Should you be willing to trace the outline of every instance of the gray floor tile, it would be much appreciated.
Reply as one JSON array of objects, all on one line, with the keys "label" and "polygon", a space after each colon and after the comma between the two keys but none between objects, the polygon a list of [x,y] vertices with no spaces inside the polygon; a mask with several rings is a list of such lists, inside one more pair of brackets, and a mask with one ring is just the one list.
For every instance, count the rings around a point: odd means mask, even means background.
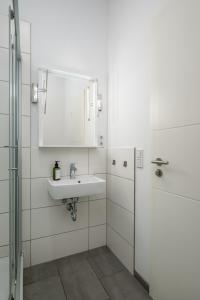
[{"label": "gray floor tile", "polygon": [[151,299],[148,294],[136,279],[127,271],[123,271],[121,272],[115,274],[115,275],[101,278],[101,281],[111,300],[149,300]]},{"label": "gray floor tile", "polygon": [[64,293],[60,279],[58,276],[53,276],[55,277],[50,277],[46,279],[38,281],[29,285],[24,286],[24,300],[66,300],[66,297]]},{"label": "gray floor tile", "polygon": [[70,263],[75,268],[77,268],[82,261],[87,259],[89,255],[89,252],[87,251],[80,253],[65,257],[58,259],[54,261],[57,266],[59,266],[63,264],[67,264]]},{"label": "gray floor tile", "polygon": [[94,272],[90,266],[85,256],[86,255],[77,255],[69,258],[65,260],[59,260],[58,265],[59,272],[65,292],[68,300],[107,300],[108,296]]},{"label": "gray floor tile", "polygon": [[89,254],[88,260],[92,268],[98,277],[99,278],[106,276],[114,275],[116,273],[124,270],[125,272],[125,268],[113,253],[106,247],[103,247],[95,249],[91,251],[90,252],[90,256]]},{"label": "gray floor tile", "polygon": [[58,276],[58,273],[57,268],[55,262],[47,262],[49,263],[45,263],[37,265],[27,268],[24,269],[24,285],[28,284],[45,279],[50,278],[48,277]]}]

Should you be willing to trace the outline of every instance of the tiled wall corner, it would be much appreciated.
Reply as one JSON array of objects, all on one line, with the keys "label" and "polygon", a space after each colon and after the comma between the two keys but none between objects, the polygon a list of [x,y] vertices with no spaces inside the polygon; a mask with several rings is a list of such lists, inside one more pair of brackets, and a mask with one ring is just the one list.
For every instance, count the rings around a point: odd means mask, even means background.
[{"label": "tiled wall corner", "polygon": [[134,219],[134,148],[112,148],[108,150],[108,162],[107,170],[108,168],[107,180],[107,245],[131,273],[133,273],[134,267]]}]

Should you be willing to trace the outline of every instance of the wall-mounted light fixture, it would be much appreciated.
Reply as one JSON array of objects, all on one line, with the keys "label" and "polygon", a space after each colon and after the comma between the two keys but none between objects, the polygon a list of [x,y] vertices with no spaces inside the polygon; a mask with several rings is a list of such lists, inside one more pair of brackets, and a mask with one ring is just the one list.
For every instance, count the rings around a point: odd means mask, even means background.
[{"label": "wall-mounted light fixture", "polygon": [[[42,79],[42,88],[39,88],[39,85],[37,84],[32,83],[32,103],[38,103],[39,97],[39,93],[45,93],[47,97],[47,90],[48,74],[48,70],[46,70],[45,75]],[[46,104],[46,101],[45,102]]]},{"label": "wall-mounted light fixture", "polygon": [[39,93],[46,93],[47,91],[47,89],[41,88],[38,87],[38,84],[36,84],[32,83],[32,103],[37,103],[39,99]]}]

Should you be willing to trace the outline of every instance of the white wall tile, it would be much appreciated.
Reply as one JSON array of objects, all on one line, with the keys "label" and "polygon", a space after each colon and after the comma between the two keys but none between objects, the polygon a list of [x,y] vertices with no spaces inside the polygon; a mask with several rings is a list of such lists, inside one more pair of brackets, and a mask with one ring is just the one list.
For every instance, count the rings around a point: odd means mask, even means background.
[{"label": "white wall tile", "polygon": [[32,178],[41,177],[48,177],[52,176],[52,170],[55,163],[55,160],[59,160],[60,162],[61,171],[63,176],[69,175],[70,167],[70,162],[75,162],[77,167],[77,174],[88,174],[88,168],[87,149],[58,149],[49,148],[39,149],[34,147],[31,151],[31,160],[32,166],[31,170],[32,174]]},{"label": "white wall tile", "polygon": [[5,148],[0,148],[0,167],[1,165],[0,170],[0,180],[4,180],[9,178],[8,170],[9,166],[9,150]]},{"label": "white wall tile", "polygon": [[8,48],[9,46],[9,21],[8,16],[0,15],[0,27],[1,29],[4,28],[2,29],[4,30],[0,30],[0,47],[4,47]]},{"label": "white wall tile", "polygon": [[5,147],[3,146],[9,145],[9,116],[7,115],[0,114],[0,147]]},{"label": "white wall tile", "polygon": [[9,79],[9,51],[8,49],[0,48],[0,67],[1,65],[0,72],[0,80],[8,81]]},{"label": "white wall tile", "polygon": [[22,246],[24,255],[23,267],[25,268],[30,266],[30,241],[26,241],[28,242],[23,242]]},{"label": "white wall tile", "polygon": [[28,116],[22,116],[22,147],[30,147],[30,117]]},{"label": "white wall tile", "polygon": [[106,167],[106,162],[107,164],[106,157],[106,149],[104,148],[99,148],[95,149],[89,149],[89,174],[104,173],[106,173],[107,168]]},{"label": "white wall tile", "polygon": [[7,115],[0,115],[0,147],[2,147],[6,145],[9,145],[9,116]]},{"label": "white wall tile", "polygon": [[125,209],[120,207],[109,200],[107,200],[107,223],[117,232],[132,245],[133,245],[134,230],[134,215]]},{"label": "white wall tile", "polygon": [[123,239],[115,232],[108,226],[107,229],[107,245],[118,258],[130,272],[133,273],[133,247],[132,247]]},{"label": "white wall tile", "polygon": [[134,184],[132,180],[126,179],[116,176],[108,175],[107,178],[107,197],[114,202],[127,209],[133,212],[134,206]]},{"label": "white wall tile", "polygon": [[[108,150],[108,173],[111,174],[116,175],[127,178],[132,179],[134,179],[134,148],[111,148],[109,149]],[[127,161],[127,167],[124,167],[123,164],[124,161]],[[115,165],[111,164],[113,160],[117,161]]]},{"label": "white wall tile", "polygon": [[54,200],[51,198],[48,192],[47,187],[47,178],[36,178],[31,180],[31,207],[34,208],[44,207],[48,206],[52,206],[62,204],[62,201]]},{"label": "white wall tile", "polygon": [[[3,213],[5,214],[0,214],[0,227],[1,229],[3,228],[4,230],[0,230],[0,246],[5,245],[7,245],[9,242],[9,214],[7,213]],[[30,240],[30,211],[28,210],[22,212],[22,237],[23,241]]]},{"label": "white wall tile", "polygon": [[22,83],[25,84],[30,84],[30,54],[24,54],[23,52],[22,57]]},{"label": "white wall tile", "polygon": [[[29,267],[30,265],[30,241],[26,242],[23,242],[22,245],[23,250],[24,254],[24,268]],[[0,259],[1,257],[5,257],[9,256],[9,246],[3,246],[1,247],[0,248]]]},{"label": "white wall tile", "polygon": [[1,194],[0,201],[0,213],[8,212],[9,210],[9,182],[8,180],[6,181],[0,181],[0,190]]},{"label": "white wall tile", "polygon": [[1,246],[0,249],[0,258],[4,257],[8,257],[9,255],[9,246]]},{"label": "white wall tile", "polygon": [[3,213],[5,214],[0,214],[0,230],[1,228],[0,233],[0,246],[7,245],[9,244],[9,214],[7,213]]},{"label": "white wall tile", "polygon": [[31,236],[33,239],[41,237],[48,236],[56,234],[84,228],[88,226],[88,202],[82,202],[77,205],[77,221],[73,222],[70,215],[70,212],[66,210],[66,205],[59,206],[49,207],[37,209],[32,209],[31,214]]},{"label": "white wall tile", "polygon": [[30,23],[24,21],[20,21],[20,41],[21,51],[26,53],[30,53]]},{"label": "white wall tile", "polygon": [[104,224],[106,223],[106,199],[100,199],[102,200],[90,201],[89,204],[89,225],[92,226]]},{"label": "white wall tile", "polygon": [[0,113],[8,114],[9,112],[9,86],[8,82],[0,81]]},{"label": "white wall tile", "polygon": [[22,212],[22,237],[23,241],[27,241],[30,240],[30,210],[25,210],[23,211]]},{"label": "white wall tile", "polygon": [[33,265],[56,259],[62,257],[63,257],[88,250],[88,230],[84,229],[57,235],[40,239],[32,240],[31,245],[31,261],[32,265]]},{"label": "white wall tile", "polygon": [[[104,193],[97,195],[93,195],[89,197],[89,200],[93,200],[104,199],[106,198],[106,187],[105,185],[105,189]],[[107,179],[107,178],[106,174],[97,174],[96,176],[105,180]]]},{"label": "white wall tile", "polygon": [[30,93],[30,85],[22,85],[22,114],[24,115],[28,115],[29,117],[30,113],[30,103],[31,101],[30,96],[31,98]]},{"label": "white wall tile", "polygon": [[[9,84],[8,82],[0,81],[0,113],[7,114],[9,114]],[[25,115],[29,115],[30,117],[30,86],[28,85],[22,85],[22,114]]]},{"label": "white wall tile", "polygon": [[105,244],[106,246],[106,225],[99,225],[101,226],[90,227],[89,230],[89,249],[91,249],[104,246]]},{"label": "white wall tile", "polygon": [[36,148],[38,147],[39,139],[39,122],[38,105],[36,105],[33,103],[30,104],[31,108],[31,146]]},{"label": "white wall tile", "polygon": [[22,179],[22,207],[23,211],[25,209],[30,209],[30,179]]},{"label": "white wall tile", "polygon": [[28,148],[22,148],[22,177],[25,178],[30,178],[30,149]]}]

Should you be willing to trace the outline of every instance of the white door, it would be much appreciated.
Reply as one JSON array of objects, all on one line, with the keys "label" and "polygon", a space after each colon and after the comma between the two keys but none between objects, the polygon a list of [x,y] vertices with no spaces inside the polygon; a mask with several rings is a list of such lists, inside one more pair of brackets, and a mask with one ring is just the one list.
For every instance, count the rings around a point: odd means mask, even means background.
[{"label": "white door", "polygon": [[[169,162],[169,164],[160,166],[152,165],[152,251],[151,262],[150,291],[154,300],[200,300],[200,294],[200,0],[174,0],[168,2],[165,8],[154,17],[153,26],[153,66],[152,119],[153,123],[152,146],[152,159],[160,158]],[[157,177],[154,172],[160,168],[163,173],[163,177]]]}]

